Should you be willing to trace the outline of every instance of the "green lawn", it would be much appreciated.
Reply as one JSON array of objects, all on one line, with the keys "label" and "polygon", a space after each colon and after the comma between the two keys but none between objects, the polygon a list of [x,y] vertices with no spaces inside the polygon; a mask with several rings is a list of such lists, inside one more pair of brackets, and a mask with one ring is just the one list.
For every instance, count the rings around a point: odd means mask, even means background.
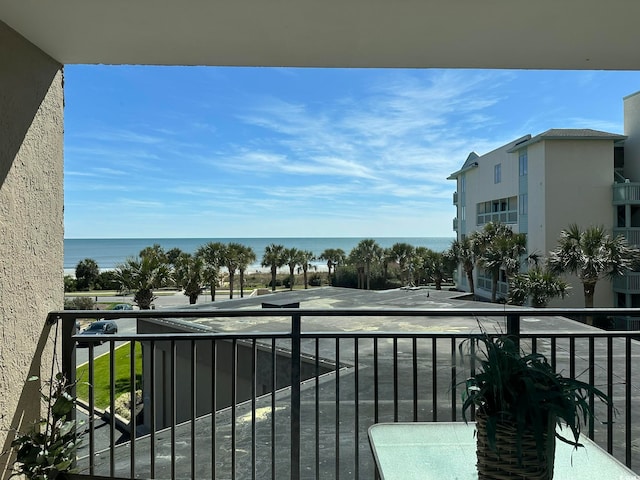
[{"label": "green lawn", "polygon": [[[95,359],[94,364],[94,384],[95,406],[102,409],[108,407],[110,402],[110,354],[108,353]],[[115,353],[115,395],[116,399],[121,394],[130,392],[130,345],[129,342],[116,348]],[[77,367],[76,376],[78,380],[77,391],[78,398],[88,402],[89,387],[88,382],[88,364]],[[141,388],[142,382],[142,351],[140,342],[136,342],[135,349],[135,366],[136,388]]]}]

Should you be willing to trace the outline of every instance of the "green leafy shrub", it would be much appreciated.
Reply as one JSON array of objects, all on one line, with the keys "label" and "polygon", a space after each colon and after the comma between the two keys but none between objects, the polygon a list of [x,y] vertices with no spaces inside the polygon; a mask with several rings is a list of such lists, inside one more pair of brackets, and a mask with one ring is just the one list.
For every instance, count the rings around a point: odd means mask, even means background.
[{"label": "green leafy shrub", "polygon": [[95,289],[102,290],[120,290],[121,285],[118,279],[115,271],[109,270],[104,271],[100,272],[99,276],[95,283]]},{"label": "green leafy shrub", "polygon": [[321,286],[322,284],[322,276],[318,273],[314,273],[309,277],[308,284],[311,286]]},{"label": "green leafy shrub", "polygon": [[76,297],[72,299],[65,299],[64,306],[64,310],[91,310],[95,309],[95,303],[93,298],[86,296]]},{"label": "green leafy shrub", "polygon": [[64,292],[75,292],[78,290],[77,285],[77,281],[73,276],[69,275],[65,275],[64,278]]}]

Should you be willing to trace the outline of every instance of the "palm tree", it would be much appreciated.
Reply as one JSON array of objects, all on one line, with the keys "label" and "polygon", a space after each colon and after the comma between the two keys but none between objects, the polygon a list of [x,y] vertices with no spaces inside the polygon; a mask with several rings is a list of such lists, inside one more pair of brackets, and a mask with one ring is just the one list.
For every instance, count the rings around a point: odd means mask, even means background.
[{"label": "palm tree", "polygon": [[529,269],[528,272],[515,275],[511,280],[509,287],[509,304],[524,305],[530,299],[532,306],[538,308],[546,307],[550,300],[556,297],[564,298],[570,288],[567,282],[561,279],[547,268],[543,268],[538,265]]},{"label": "palm tree", "polygon": [[430,278],[433,280],[436,290],[441,290],[443,281],[451,276],[455,266],[455,258],[450,251],[444,252],[436,252],[428,248],[425,257],[425,265]]},{"label": "palm tree", "polygon": [[478,250],[477,263],[483,268],[491,274],[492,286],[491,301],[495,303],[497,295],[497,286],[500,276],[501,270],[504,270],[508,279],[515,275],[520,270],[521,257],[526,251],[526,234],[514,233],[511,228],[503,224],[490,222],[484,226],[483,230],[477,233]]},{"label": "palm tree", "polygon": [[244,276],[245,272],[249,265],[253,264],[256,260],[256,254],[252,248],[247,246],[241,245],[241,247],[238,251],[238,267],[240,278],[240,295],[242,299],[244,295]]},{"label": "palm tree", "polygon": [[266,247],[261,264],[264,267],[270,267],[272,280],[271,279],[272,291],[276,291],[276,281],[277,269],[283,266],[285,262],[284,255],[285,246],[272,243]]},{"label": "palm tree", "polygon": [[90,258],[86,258],[77,264],[75,271],[75,274],[77,282],[77,290],[89,290],[93,288],[97,280],[100,276],[100,270],[96,261]]},{"label": "palm tree", "polygon": [[151,246],[146,247],[139,252],[139,257],[153,257],[162,262],[167,263],[167,254],[161,245],[156,243]]},{"label": "palm tree", "polygon": [[392,245],[390,253],[390,258],[399,265],[400,275],[407,285],[413,282],[411,269],[410,266],[415,253],[415,249],[411,244],[400,242]]},{"label": "palm tree", "polygon": [[416,285],[425,285],[429,283],[430,275],[428,261],[429,255],[432,250],[426,247],[420,246],[414,248],[414,253],[410,261],[410,268],[412,271],[414,281]]},{"label": "palm tree", "polygon": [[229,298],[233,300],[233,295],[235,276],[236,270],[239,269],[240,258],[243,254],[244,246],[238,243],[231,243],[227,244],[224,257],[222,259],[222,264],[227,268],[229,275]]},{"label": "palm tree", "polygon": [[323,251],[319,257],[319,259],[327,262],[328,274],[330,284],[331,282],[332,268],[335,269],[335,267],[345,264],[346,256],[345,251],[339,248],[335,249],[331,248]]},{"label": "palm tree", "polygon": [[292,291],[295,281],[295,273],[294,275],[295,267],[301,263],[300,255],[300,251],[295,248],[286,248],[283,254],[284,258],[284,262],[289,268],[290,272],[289,283],[289,287]]},{"label": "palm tree", "polygon": [[304,286],[305,289],[308,289],[308,270],[311,262],[317,259],[316,258],[312,251],[304,250],[299,252],[299,259],[303,270]]},{"label": "palm tree", "polygon": [[365,264],[362,255],[361,251],[354,247],[349,253],[347,260],[347,263],[355,268],[356,272],[357,282],[357,289],[364,289],[366,284],[365,273]]},{"label": "palm tree", "polygon": [[571,224],[568,229],[562,230],[558,242],[558,246],[549,253],[549,267],[553,273],[570,273],[576,275],[582,283],[586,308],[593,308],[595,288],[598,281],[603,278],[612,278],[634,268],[640,261],[640,251],[636,247],[630,246],[622,236],[612,238],[602,226],[593,226],[583,230],[577,224]]},{"label": "palm tree", "polygon": [[[366,289],[370,290],[371,268],[373,262],[381,258],[383,250],[374,239],[362,239],[350,253],[350,256],[357,265],[359,272],[363,273],[366,280]],[[359,279],[359,285],[363,283]]]},{"label": "palm tree", "polygon": [[175,266],[177,262],[179,257],[184,253],[180,248],[176,247],[172,248],[166,252],[166,258],[168,263],[174,266]]},{"label": "palm tree", "polygon": [[215,301],[216,287],[218,280],[220,269],[222,265],[222,260],[225,255],[226,249],[226,244],[219,242],[210,242],[198,248],[195,254],[204,260],[204,275],[211,289],[211,301]]},{"label": "palm tree", "polygon": [[471,236],[466,236],[461,239],[453,241],[450,249],[457,262],[462,265],[462,268],[466,275],[470,291],[473,295],[475,292],[475,287],[473,275],[473,271],[475,266],[478,252],[478,244],[476,240],[477,236],[473,235]]},{"label": "palm tree", "polygon": [[195,304],[199,295],[202,293],[205,280],[205,275],[204,260],[200,257],[186,253],[182,253],[174,259],[175,270],[174,268],[174,279],[177,285],[183,289],[185,295],[189,297],[189,304]]},{"label": "palm tree", "polygon": [[[383,279],[385,286],[387,285],[388,275],[388,268],[390,263],[394,262],[393,254],[391,248],[385,248],[382,253],[381,258],[383,274]],[[419,248],[424,248],[423,246]]]},{"label": "palm tree", "polygon": [[127,259],[124,263],[117,266],[115,270],[116,276],[123,288],[134,291],[134,302],[138,305],[140,309],[150,309],[151,304],[156,297],[153,294],[153,290],[165,286],[169,278],[169,269],[167,264],[160,260],[160,258],[154,255],[146,255],[138,259],[133,258]]}]

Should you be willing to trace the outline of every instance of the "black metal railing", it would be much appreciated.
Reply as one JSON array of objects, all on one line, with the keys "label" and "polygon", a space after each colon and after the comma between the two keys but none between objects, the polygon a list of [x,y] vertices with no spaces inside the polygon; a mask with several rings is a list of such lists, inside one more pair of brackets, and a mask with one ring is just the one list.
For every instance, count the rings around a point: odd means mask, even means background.
[{"label": "black metal railing", "polygon": [[[122,334],[82,338],[87,343],[86,360],[88,392],[76,414],[86,419],[83,450],[78,461],[83,477],[102,476],[117,478],[273,478],[373,478],[375,474],[367,439],[368,426],[383,421],[460,421],[460,383],[474,372],[474,366],[462,361],[458,349],[461,342],[479,333],[478,322],[490,332],[503,332],[518,336],[522,350],[544,353],[556,370],[599,386],[614,402],[615,408],[591,401],[595,416],[584,429],[586,434],[631,468],[640,466],[640,456],[631,442],[640,435],[640,424],[632,416],[640,407],[640,375],[633,369],[634,359],[640,356],[639,332],[590,329],[567,318],[612,316],[639,317],[640,309],[502,309],[372,310],[202,310],[117,312],[77,311],[51,312],[49,320],[63,322],[63,370],[74,379],[76,372],[76,343],[80,337],[73,335],[77,318],[105,318],[136,319],[140,331],[157,333]],[[142,390],[142,413],[136,414],[135,401],[131,403],[128,423],[115,415],[118,390],[135,399],[136,390]],[[243,328],[244,319],[254,319],[252,332],[210,332],[201,326],[206,318],[225,318],[230,330]],[[108,408],[98,404],[98,372],[107,378]],[[343,331],[326,331],[326,323],[337,318],[345,320]],[[350,331],[350,322],[358,321],[358,331]],[[402,328],[389,329],[389,323],[403,324]],[[116,372],[124,367],[125,375],[118,380]]]}]

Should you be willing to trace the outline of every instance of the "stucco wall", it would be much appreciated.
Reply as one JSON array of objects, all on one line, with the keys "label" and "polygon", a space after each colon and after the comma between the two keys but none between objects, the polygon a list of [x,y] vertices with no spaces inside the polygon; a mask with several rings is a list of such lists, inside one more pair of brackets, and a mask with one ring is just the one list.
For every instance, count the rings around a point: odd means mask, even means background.
[{"label": "stucco wall", "polygon": [[633,182],[640,182],[640,92],[637,92],[624,98],[624,134],[628,136],[625,146],[625,176]]},{"label": "stucco wall", "polygon": [[[0,452],[7,449],[10,438],[7,432],[12,427],[24,428],[38,413],[37,383],[31,381],[25,389],[25,380],[31,375],[48,376],[52,347],[48,337],[52,334],[45,325],[47,312],[63,308],[63,80],[62,66],[0,22],[0,352]],[[6,478],[7,456],[0,458],[0,476]]]},{"label": "stucco wall", "polygon": [[[612,204],[613,167],[614,149],[613,140],[557,140],[544,142],[545,156],[545,181],[546,189],[545,220],[547,249],[553,249],[557,244],[557,239],[561,230],[573,223],[577,224],[582,228],[601,225],[610,231],[613,225],[614,211]],[[613,307],[613,297],[611,281],[604,279],[597,283],[594,307]],[[584,298],[581,283],[575,282],[569,298],[557,306],[570,307],[584,307]]]}]

